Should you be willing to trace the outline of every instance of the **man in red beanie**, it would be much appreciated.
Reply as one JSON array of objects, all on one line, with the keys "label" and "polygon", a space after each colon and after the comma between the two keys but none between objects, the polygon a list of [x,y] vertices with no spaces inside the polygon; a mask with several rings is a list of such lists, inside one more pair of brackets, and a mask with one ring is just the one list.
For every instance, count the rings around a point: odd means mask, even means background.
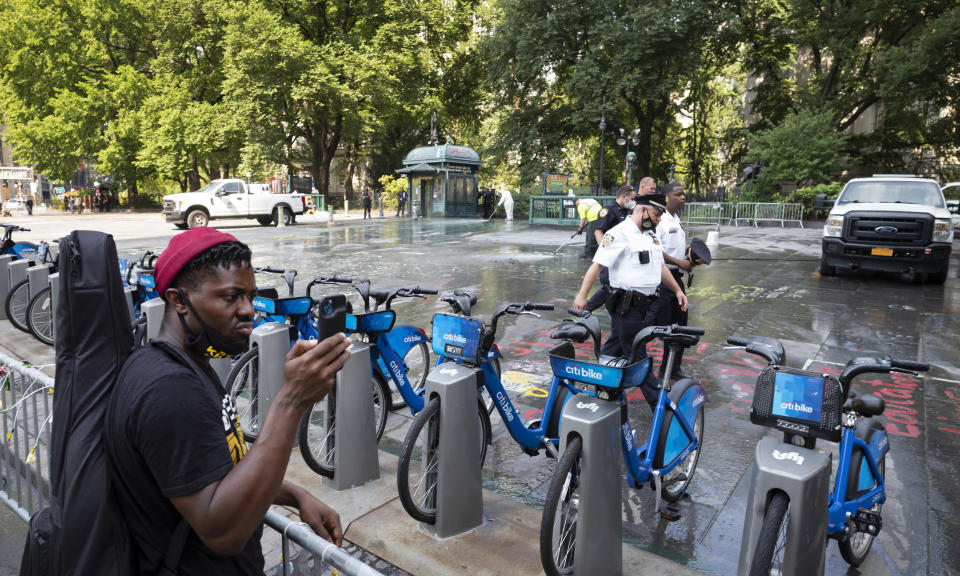
[{"label": "man in red beanie", "polygon": [[139,551],[137,574],[161,574],[170,542],[184,518],[191,531],[175,568],[177,574],[263,574],[264,563],[260,543],[263,518],[272,503],[298,507],[302,519],[324,538],[341,545],[342,533],[338,514],[300,487],[283,480],[301,414],[331,391],[336,373],[349,357],[347,337],[341,333],[321,341],[298,341],[287,356],[283,384],[264,421],[256,442],[247,450],[233,402],[210,367],[208,358],[230,356],[245,351],[253,325],[252,302],[256,289],[250,249],[231,235],[200,226],[174,237],[155,265],[155,282],[167,305],[158,338],[129,357],[108,408],[105,435],[114,485],[122,512]]}]

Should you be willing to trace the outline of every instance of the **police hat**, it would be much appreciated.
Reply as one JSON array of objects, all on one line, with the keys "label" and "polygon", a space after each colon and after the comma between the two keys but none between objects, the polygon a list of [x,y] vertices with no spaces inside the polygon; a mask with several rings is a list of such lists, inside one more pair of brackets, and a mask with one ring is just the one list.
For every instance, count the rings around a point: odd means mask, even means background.
[{"label": "police hat", "polygon": [[636,197],[636,201],[638,205],[643,205],[655,207],[662,212],[666,212],[666,198],[664,194],[660,193],[655,193],[651,194],[648,194]]},{"label": "police hat", "polygon": [[711,251],[701,239],[692,237],[690,245],[687,251],[687,259],[696,265],[705,264],[709,265],[711,263],[712,259]]}]

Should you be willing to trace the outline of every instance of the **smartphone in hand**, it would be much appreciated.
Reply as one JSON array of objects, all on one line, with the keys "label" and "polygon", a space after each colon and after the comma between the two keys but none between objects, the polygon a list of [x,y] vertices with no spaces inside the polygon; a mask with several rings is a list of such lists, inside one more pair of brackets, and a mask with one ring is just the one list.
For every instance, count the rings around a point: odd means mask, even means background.
[{"label": "smartphone in hand", "polygon": [[345,295],[341,294],[324,297],[319,303],[317,312],[318,320],[318,342],[338,333],[345,332],[346,328],[347,300]]}]

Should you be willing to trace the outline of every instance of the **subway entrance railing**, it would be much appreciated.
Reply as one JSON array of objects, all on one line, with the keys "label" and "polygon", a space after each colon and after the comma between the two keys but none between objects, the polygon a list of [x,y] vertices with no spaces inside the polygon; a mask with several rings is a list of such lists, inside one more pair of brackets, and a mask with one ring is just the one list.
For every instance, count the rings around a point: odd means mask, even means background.
[{"label": "subway entrance railing", "polygon": [[[28,363],[0,351],[0,429],[4,440],[0,445],[0,502],[4,503],[25,522],[34,514],[50,502],[50,431],[53,405],[54,379]],[[376,576],[382,574],[333,544],[322,539],[305,524],[289,519],[276,509],[270,509],[265,518],[265,525],[281,535],[282,559],[282,574],[292,573],[291,544],[296,544],[313,558],[310,562],[298,562],[301,566],[297,573],[303,573],[302,565],[308,564],[316,575],[333,568],[346,576]],[[268,558],[268,571],[273,558]]]}]

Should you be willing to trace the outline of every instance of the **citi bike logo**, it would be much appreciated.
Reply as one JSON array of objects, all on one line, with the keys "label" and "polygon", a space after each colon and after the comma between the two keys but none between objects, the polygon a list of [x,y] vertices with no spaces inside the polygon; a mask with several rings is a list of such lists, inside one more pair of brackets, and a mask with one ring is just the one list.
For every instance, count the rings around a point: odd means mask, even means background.
[{"label": "citi bike logo", "polygon": [[439,374],[451,376],[457,375],[457,371],[455,369],[451,368],[442,368],[439,372]]},{"label": "citi bike logo", "polygon": [[703,403],[705,400],[705,398],[703,394],[701,394],[697,396],[697,397],[693,402],[692,407],[696,407]]},{"label": "citi bike logo", "polygon": [[881,451],[888,445],[888,438],[886,434],[884,434],[880,439],[878,443],[878,450]]},{"label": "citi bike logo", "polygon": [[780,408],[784,410],[788,410],[802,412],[809,414],[813,413],[813,407],[809,406],[802,402],[798,403],[792,402],[784,402],[780,404]]},{"label": "citi bike logo", "polygon": [[467,339],[463,336],[459,334],[448,333],[443,336],[444,341],[448,342],[452,342],[460,344],[467,344]]},{"label": "citi bike logo", "polygon": [[634,446],[633,441],[634,441],[632,432],[628,424],[629,423],[624,423],[621,428],[621,432],[624,440],[627,451],[633,450]]},{"label": "citi bike logo", "polygon": [[593,402],[589,403],[581,402],[577,402],[577,409],[588,409],[592,412],[596,412],[599,408],[598,404]]},{"label": "citi bike logo", "polygon": [[603,374],[599,371],[597,371],[589,367],[582,367],[575,365],[568,365],[565,369],[566,373],[577,377],[595,380],[602,380]]},{"label": "citi bike logo", "polygon": [[405,337],[403,341],[405,343],[415,343],[420,341],[421,337],[418,335],[410,335],[406,337]]},{"label": "citi bike logo", "polygon": [[403,377],[402,379],[403,374],[398,363],[395,361],[391,361],[390,364],[391,371],[392,371],[397,382],[403,382]]},{"label": "citi bike logo", "polygon": [[501,392],[497,392],[496,398],[506,418],[509,422],[513,422],[514,416],[513,411],[506,396]]},{"label": "citi bike logo", "polygon": [[794,461],[798,465],[802,465],[805,458],[795,451],[791,452],[781,452],[778,450],[774,450],[772,454],[773,457],[779,460],[787,460]]}]

